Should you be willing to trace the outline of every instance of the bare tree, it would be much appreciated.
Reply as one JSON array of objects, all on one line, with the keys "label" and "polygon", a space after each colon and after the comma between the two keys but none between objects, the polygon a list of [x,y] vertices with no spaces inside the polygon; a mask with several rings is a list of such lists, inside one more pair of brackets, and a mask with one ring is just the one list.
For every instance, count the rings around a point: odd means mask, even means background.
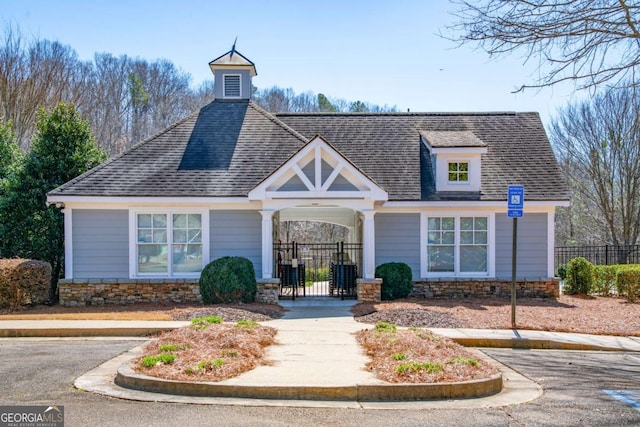
[{"label": "bare tree", "polygon": [[566,174],[573,194],[573,202],[569,227],[583,227],[574,231],[573,237],[580,236],[578,243],[589,243],[589,239],[597,238],[604,243],[627,245],[638,243],[640,235],[640,99],[632,87],[621,90],[609,90],[591,99],[578,104],[572,104],[560,111],[559,118],[553,121],[550,132],[550,138]]},{"label": "bare tree", "polygon": [[62,101],[77,103],[82,100],[83,91],[74,89],[78,83],[83,81],[87,69],[81,65],[74,50],[68,46],[45,40],[37,40],[26,46],[19,31],[9,27],[5,32],[3,43],[0,47],[0,116],[11,123],[18,142],[22,148],[27,148],[35,127],[36,114],[40,108],[52,107]]},{"label": "bare tree", "polygon": [[640,26],[639,20],[640,7],[635,0],[489,0],[479,1],[451,0],[458,7],[454,15],[460,20],[449,27],[455,35],[446,37],[463,44],[469,43],[476,44],[492,56],[499,56],[521,51],[527,61],[538,61],[538,68],[541,73],[535,84],[523,84],[519,90],[549,86],[568,80],[573,81],[578,89],[595,88],[606,83],[612,86],[637,86],[636,74],[640,61]]}]

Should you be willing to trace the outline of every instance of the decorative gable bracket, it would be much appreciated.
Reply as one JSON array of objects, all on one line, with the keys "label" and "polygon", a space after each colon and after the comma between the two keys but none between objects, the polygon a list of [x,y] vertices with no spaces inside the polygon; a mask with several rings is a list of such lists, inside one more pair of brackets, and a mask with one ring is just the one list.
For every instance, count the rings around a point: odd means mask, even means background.
[{"label": "decorative gable bracket", "polygon": [[320,136],[315,136],[285,163],[257,186],[248,195],[250,200],[283,199],[361,199],[373,201],[388,201],[388,193],[380,187],[356,167]]}]

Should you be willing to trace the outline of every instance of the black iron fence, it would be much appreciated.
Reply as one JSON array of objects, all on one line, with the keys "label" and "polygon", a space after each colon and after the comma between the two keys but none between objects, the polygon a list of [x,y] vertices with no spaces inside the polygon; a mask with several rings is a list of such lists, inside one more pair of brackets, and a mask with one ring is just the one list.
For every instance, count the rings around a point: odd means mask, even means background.
[{"label": "black iron fence", "polygon": [[328,243],[276,242],[274,246],[274,272],[281,282],[280,291],[280,297],[289,297],[293,299],[297,297],[314,296],[356,297],[356,279],[361,277],[362,265],[362,243]]},{"label": "black iron fence", "polygon": [[583,257],[590,261],[592,264],[601,265],[626,264],[640,264],[640,245],[604,245],[600,246],[568,246],[555,248],[555,265],[556,269],[562,264],[566,264],[572,259],[578,257]]}]

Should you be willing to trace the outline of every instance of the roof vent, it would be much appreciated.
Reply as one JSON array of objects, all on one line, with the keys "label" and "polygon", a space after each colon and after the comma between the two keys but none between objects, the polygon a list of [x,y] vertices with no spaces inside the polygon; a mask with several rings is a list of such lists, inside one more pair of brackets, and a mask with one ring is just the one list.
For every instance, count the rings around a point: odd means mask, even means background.
[{"label": "roof vent", "polygon": [[241,75],[237,74],[228,74],[224,76],[224,98],[241,98]]}]

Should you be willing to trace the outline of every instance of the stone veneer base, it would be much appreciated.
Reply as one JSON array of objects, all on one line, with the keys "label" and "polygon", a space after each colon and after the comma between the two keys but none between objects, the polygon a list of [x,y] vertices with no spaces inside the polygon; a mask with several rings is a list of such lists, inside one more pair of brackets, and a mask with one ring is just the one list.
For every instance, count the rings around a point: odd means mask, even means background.
[{"label": "stone veneer base", "polygon": [[[202,303],[197,279],[65,279],[58,282],[60,305],[67,306],[112,305],[124,305],[140,303]],[[494,279],[437,279],[414,281],[414,288],[410,296],[426,298],[441,297],[457,298],[462,297],[507,297],[511,295],[511,281]],[[522,279],[517,282],[517,297],[559,298],[559,279]],[[358,279],[358,302],[380,302],[381,279]],[[279,279],[258,279],[258,291],[256,297],[256,302],[278,304]]]}]

